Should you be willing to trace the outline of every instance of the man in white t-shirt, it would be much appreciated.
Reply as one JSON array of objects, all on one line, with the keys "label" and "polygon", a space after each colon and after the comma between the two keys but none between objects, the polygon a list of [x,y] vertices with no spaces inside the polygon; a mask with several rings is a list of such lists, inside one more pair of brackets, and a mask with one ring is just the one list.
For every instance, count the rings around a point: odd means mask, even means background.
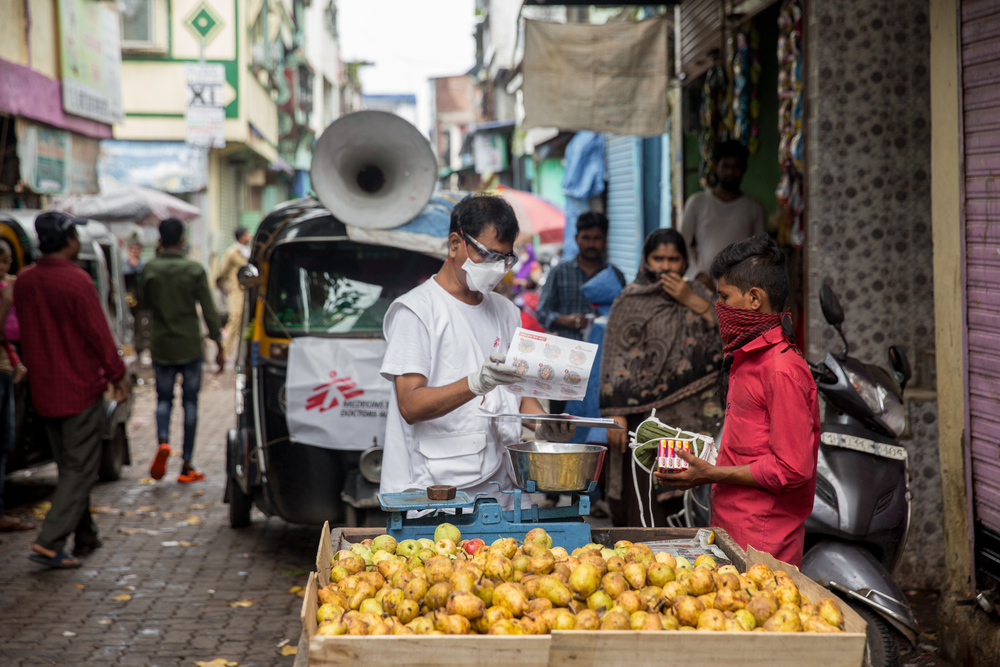
[{"label": "man in white t-shirt", "polygon": [[741,183],[747,168],[748,150],[740,141],[730,140],[717,145],[713,154],[714,171],[718,183],[710,190],[697,193],[690,198],[685,206],[681,227],[681,232],[692,255],[688,278],[700,277],[714,289],[714,283],[710,278],[712,262],[721,250],[732,244],[766,232],[766,217],[763,205],[753,197],[741,192]]},{"label": "man in white t-shirt", "polygon": [[[498,495],[494,481],[506,492],[514,488],[513,475],[504,446],[521,440],[521,422],[489,420],[489,414],[512,413],[544,414],[539,401],[499,387],[521,383],[514,368],[504,363],[507,349],[520,322],[519,310],[508,300],[492,291],[518,259],[512,248],[519,229],[513,209],[500,197],[479,194],[460,201],[451,214],[447,260],[438,273],[392,303],[385,316],[384,333],[388,344],[380,373],[393,384],[386,430],[380,492],[387,493],[421,490],[439,484],[454,486],[474,497],[474,493],[489,493],[509,509],[512,499],[509,494]],[[574,428],[545,423],[536,429],[537,439],[565,441],[572,437]]]}]

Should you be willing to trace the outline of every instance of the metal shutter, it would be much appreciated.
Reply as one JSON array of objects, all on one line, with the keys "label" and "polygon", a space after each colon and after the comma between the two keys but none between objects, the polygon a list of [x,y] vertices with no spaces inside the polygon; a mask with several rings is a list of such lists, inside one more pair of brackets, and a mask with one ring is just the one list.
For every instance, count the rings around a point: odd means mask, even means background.
[{"label": "metal shutter", "polygon": [[237,168],[230,164],[228,160],[222,159],[221,164],[220,205],[219,234],[216,240],[215,247],[210,249],[210,253],[221,254],[233,241],[233,234],[237,226],[237,221],[239,212],[237,182]]},{"label": "metal shutter", "polygon": [[997,398],[1000,394],[1000,232],[1000,187],[996,178],[1000,172],[1000,7],[997,3],[965,0],[961,5],[961,40],[964,142],[964,194],[968,377],[969,401],[969,453],[974,511],[977,584],[982,590],[1000,581],[1000,413],[997,409]]},{"label": "metal shutter", "polygon": [[631,282],[638,271],[643,237],[642,144],[640,136],[608,135],[606,163],[608,171],[607,214],[609,221],[608,250],[609,261],[623,272],[627,281]]},{"label": "metal shutter", "polygon": [[722,53],[724,37],[722,21],[724,5],[722,0],[687,0],[675,8],[675,72],[682,82],[690,81],[707,71],[714,63],[711,53],[713,50]]}]

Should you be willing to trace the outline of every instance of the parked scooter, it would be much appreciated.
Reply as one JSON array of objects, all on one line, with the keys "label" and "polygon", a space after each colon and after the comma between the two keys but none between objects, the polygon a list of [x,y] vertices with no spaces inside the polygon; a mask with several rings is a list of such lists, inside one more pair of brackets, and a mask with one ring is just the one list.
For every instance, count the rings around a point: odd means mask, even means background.
[{"label": "parked scooter", "polygon": [[[890,574],[899,562],[906,541],[910,518],[908,452],[896,443],[906,426],[902,393],[912,371],[901,348],[893,345],[888,350],[892,373],[848,356],[848,345],[840,326],[845,317],[837,296],[827,284],[820,289],[820,304],[826,321],[836,329],[844,343],[843,351],[827,354],[823,362],[809,365],[826,406],[821,432],[817,469],[817,483],[813,510],[806,522],[805,552],[801,572],[838,594],[868,622],[867,662],[874,667],[894,667],[900,660],[896,631],[913,644],[920,631],[904,595]],[[685,493],[684,522],[690,526],[710,526],[709,485]]]}]

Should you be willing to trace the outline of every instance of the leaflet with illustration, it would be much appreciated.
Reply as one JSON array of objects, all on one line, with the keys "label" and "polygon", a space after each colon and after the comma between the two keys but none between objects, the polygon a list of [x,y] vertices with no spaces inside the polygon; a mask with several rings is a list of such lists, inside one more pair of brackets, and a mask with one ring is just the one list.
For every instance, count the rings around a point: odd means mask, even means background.
[{"label": "leaflet with illustration", "polygon": [[506,363],[514,367],[524,379],[523,383],[505,386],[506,390],[525,396],[558,400],[583,400],[593,365],[599,350],[598,345],[523,329],[517,328],[507,354]]}]

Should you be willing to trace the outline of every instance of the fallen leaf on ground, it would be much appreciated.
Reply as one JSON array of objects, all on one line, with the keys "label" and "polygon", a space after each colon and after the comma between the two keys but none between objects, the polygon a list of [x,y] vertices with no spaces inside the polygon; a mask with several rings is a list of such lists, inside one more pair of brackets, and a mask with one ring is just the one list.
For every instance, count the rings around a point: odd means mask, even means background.
[{"label": "fallen leaf on ground", "polygon": [[84,590],[83,589],[86,587],[82,584],[77,583],[75,586],[78,589]]},{"label": "fallen leaf on ground", "polygon": [[211,506],[208,504],[191,504],[189,508],[191,510],[202,510],[207,509]]},{"label": "fallen leaf on ground", "polygon": [[184,512],[165,512],[161,515],[166,518],[173,518],[186,517],[188,513]]},{"label": "fallen leaf on ground", "polygon": [[137,587],[129,585],[124,587],[124,590],[130,591],[135,591]]},{"label": "fallen leaf on ground", "polygon": [[158,506],[152,505],[141,505],[136,508],[138,512],[150,512],[158,510]]},{"label": "fallen leaf on ground", "polygon": [[31,516],[37,520],[44,520],[47,513],[51,508],[51,502],[47,501],[43,501],[38,503],[35,507],[30,510]]},{"label": "fallen leaf on ground", "polygon": [[189,525],[199,525],[201,522],[201,518],[195,515],[191,515],[184,521]]},{"label": "fallen leaf on ground", "polygon": [[122,511],[121,514],[122,516],[131,517],[137,516],[137,512],[129,510],[125,511]]},{"label": "fallen leaf on ground", "polygon": [[244,608],[253,606],[253,601],[246,599],[236,602],[232,602],[228,605],[233,608]]},{"label": "fallen leaf on ground", "polygon": [[276,645],[277,648],[281,648],[286,645],[289,644],[290,641],[287,637],[280,642]]},{"label": "fallen leaf on ground", "polygon": [[172,493],[171,494],[171,498],[172,498],[176,499],[181,497],[181,494],[176,492]]},{"label": "fallen leaf on ground", "polygon": [[297,646],[286,645],[281,648],[281,655],[284,656],[297,655]]},{"label": "fallen leaf on ground", "polygon": [[289,594],[296,594],[303,591],[303,587],[299,586],[292,586],[288,591]]},{"label": "fallen leaf on ground", "polygon": [[183,547],[191,547],[199,545],[199,543],[198,542],[190,541],[178,541],[178,546]]},{"label": "fallen leaf on ground", "polygon": [[68,637],[75,637],[77,633],[69,631],[64,631],[61,636]]},{"label": "fallen leaf on ground", "polygon": [[157,535],[159,531],[150,529],[142,528],[119,528],[117,532],[128,535],[138,534],[153,535]]},{"label": "fallen leaf on ground", "polygon": [[231,661],[221,658],[217,658],[211,661],[195,661],[195,664],[199,667],[239,667],[239,663],[236,661]]},{"label": "fallen leaf on ground", "polygon": [[113,621],[110,619],[102,619],[98,621],[98,624],[103,625],[108,625],[112,624]]},{"label": "fallen leaf on ground", "polygon": [[154,484],[156,480],[153,479],[148,477],[143,477],[138,480],[138,484],[147,485]]},{"label": "fallen leaf on ground", "polygon": [[126,593],[124,593],[119,595],[112,598],[112,601],[128,601],[130,600],[132,596]]},{"label": "fallen leaf on ground", "polygon": [[192,495],[192,497],[198,497],[206,495],[204,490],[200,490],[195,492]]}]

